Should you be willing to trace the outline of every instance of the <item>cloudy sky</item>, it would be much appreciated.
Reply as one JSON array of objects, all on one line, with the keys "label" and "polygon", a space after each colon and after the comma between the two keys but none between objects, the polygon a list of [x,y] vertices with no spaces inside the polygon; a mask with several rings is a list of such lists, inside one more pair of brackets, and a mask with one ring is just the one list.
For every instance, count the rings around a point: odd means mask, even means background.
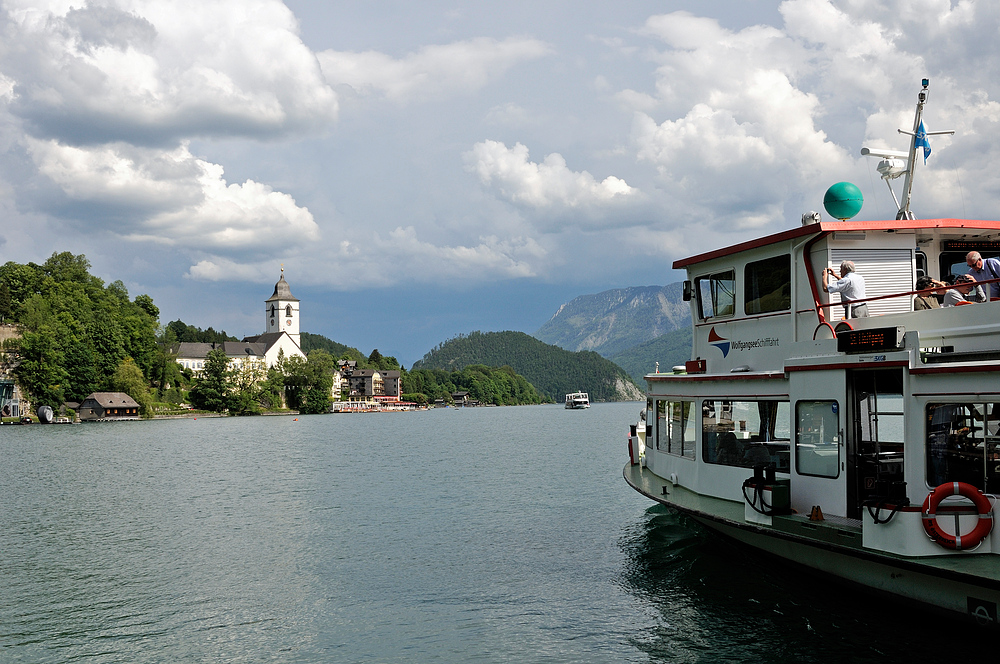
[{"label": "cloudy sky", "polygon": [[580,2],[507,0],[501,2],[260,0],[0,0],[0,261],[40,262],[57,250],[87,255],[97,276],[154,297],[162,317],[241,336],[263,332],[263,300],[270,295],[282,264],[293,293],[302,300],[302,328],[369,352],[376,347],[410,365],[438,342],[474,330],[535,330],[572,297],[617,287],[673,283],[683,277],[669,268],[674,259],[794,226],[806,210],[821,210],[825,188],[844,179],[860,185],[867,201],[858,219],[892,218],[896,209],[861,145],[905,149],[921,77],[932,81],[925,117],[928,130],[956,129],[956,136],[932,138],[933,154],[916,178],[913,208],[918,217],[996,218],[1000,197],[1000,61],[996,4],[971,0],[740,0]]}]

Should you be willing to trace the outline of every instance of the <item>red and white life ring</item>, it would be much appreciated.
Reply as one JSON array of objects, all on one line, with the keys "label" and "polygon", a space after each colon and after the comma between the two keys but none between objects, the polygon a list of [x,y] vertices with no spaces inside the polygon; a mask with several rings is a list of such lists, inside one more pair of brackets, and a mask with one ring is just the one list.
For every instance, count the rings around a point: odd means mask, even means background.
[{"label": "red and white life ring", "polygon": [[[993,524],[992,502],[980,491],[971,485],[961,482],[949,482],[940,485],[929,493],[923,504],[922,511],[922,524],[930,538],[945,548],[956,550],[964,550],[976,547],[990,534]],[[937,508],[943,499],[954,495],[960,495],[972,501],[975,506],[979,516],[978,522],[971,532],[965,535],[958,533],[952,535],[939,528],[937,521]]]}]

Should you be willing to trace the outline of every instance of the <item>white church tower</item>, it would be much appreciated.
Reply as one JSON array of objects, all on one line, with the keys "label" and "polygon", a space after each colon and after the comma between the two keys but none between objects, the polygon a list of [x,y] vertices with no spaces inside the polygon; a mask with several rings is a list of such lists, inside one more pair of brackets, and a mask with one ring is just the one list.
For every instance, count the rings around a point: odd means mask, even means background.
[{"label": "white church tower", "polygon": [[265,333],[275,333],[286,332],[299,348],[301,348],[299,317],[299,300],[292,295],[288,284],[285,280],[282,266],[281,275],[275,286],[273,295],[265,301]]}]

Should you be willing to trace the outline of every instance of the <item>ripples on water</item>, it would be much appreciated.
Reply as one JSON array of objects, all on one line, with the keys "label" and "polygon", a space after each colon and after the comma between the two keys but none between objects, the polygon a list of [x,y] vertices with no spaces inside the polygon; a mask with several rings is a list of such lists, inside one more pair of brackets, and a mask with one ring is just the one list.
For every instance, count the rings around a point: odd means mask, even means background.
[{"label": "ripples on water", "polygon": [[918,639],[924,632],[897,606],[871,601],[796,572],[792,576],[636,495],[622,480],[626,428],[638,410],[638,404],[597,404],[587,412],[541,407],[440,410],[421,413],[220,419],[0,428],[0,662],[764,662],[919,661],[928,655]]}]

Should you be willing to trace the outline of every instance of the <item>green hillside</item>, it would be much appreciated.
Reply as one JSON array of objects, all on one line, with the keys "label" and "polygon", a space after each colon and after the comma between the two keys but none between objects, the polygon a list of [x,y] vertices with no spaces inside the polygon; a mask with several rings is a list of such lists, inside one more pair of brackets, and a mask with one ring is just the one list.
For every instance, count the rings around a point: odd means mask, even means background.
[{"label": "green hillside", "polygon": [[641,398],[641,392],[627,373],[612,362],[591,351],[571,352],[542,342],[524,333],[510,331],[485,333],[477,331],[447,341],[435,348],[414,364],[413,369],[433,369],[460,370],[467,366],[478,364],[496,367],[509,366],[517,373],[523,376],[546,398],[561,402],[566,394],[575,391],[587,391],[593,401],[621,401]]},{"label": "green hillside", "polygon": [[653,372],[658,361],[661,371],[669,371],[673,366],[682,364],[691,358],[692,330],[687,327],[666,334],[647,342],[620,352],[609,358],[621,367],[640,385],[645,385],[643,378],[645,374]]},{"label": "green hillside", "polygon": [[364,361],[367,359],[365,355],[355,348],[344,345],[331,340],[323,335],[302,332],[300,336],[302,352],[307,355],[312,350],[318,348],[326,351],[334,358],[341,358],[347,355],[352,359],[358,361]]}]

